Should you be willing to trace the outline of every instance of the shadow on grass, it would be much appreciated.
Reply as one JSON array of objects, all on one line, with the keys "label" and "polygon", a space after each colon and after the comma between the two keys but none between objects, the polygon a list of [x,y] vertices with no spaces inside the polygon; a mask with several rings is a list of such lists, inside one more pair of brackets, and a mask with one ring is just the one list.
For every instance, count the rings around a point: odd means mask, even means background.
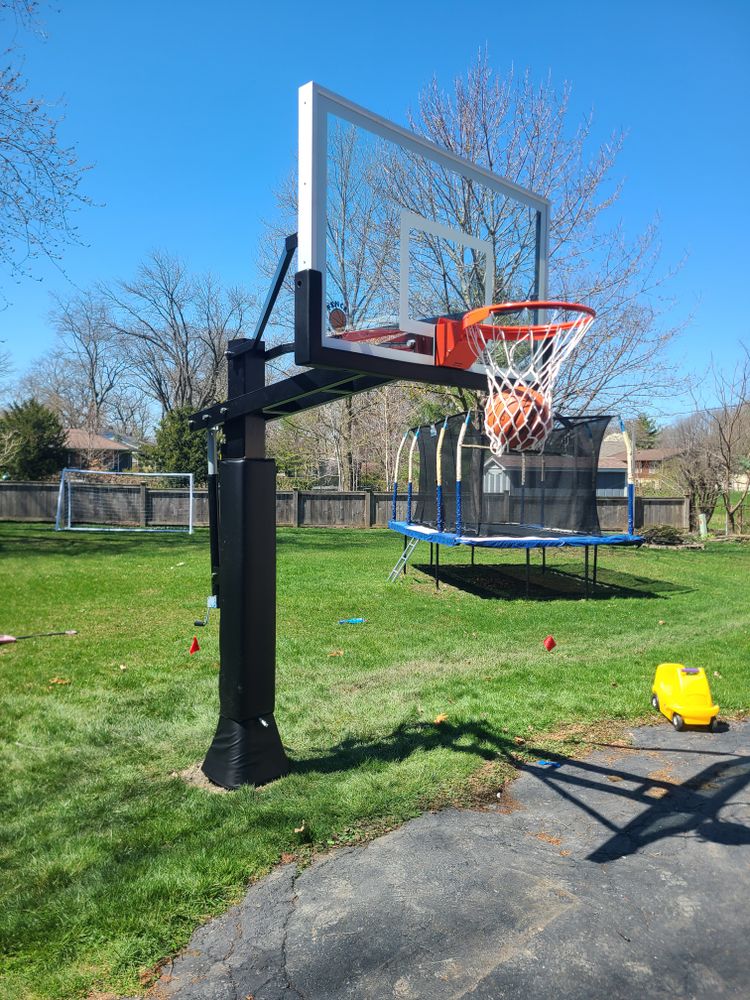
[{"label": "shadow on grass", "polygon": [[[547,566],[544,572],[540,566],[532,566],[529,575],[529,591],[527,599],[525,565],[512,563],[485,565],[440,565],[440,581],[484,599],[523,600],[580,600],[586,596],[584,578],[567,569]],[[669,593],[690,593],[692,588],[609,569],[599,568],[596,586],[590,581],[588,598],[592,600],[607,600],[617,598],[658,599]],[[434,566],[422,563],[413,565],[414,569],[432,577],[434,573]]]},{"label": "shadow on grass", "polygon": [[33,529],[25,525],[14,525],[11,531],[6,524],[0,538],[0,551],[5,556],[20,556],[25,559],[40,556],[86,557],[135,552],[151,558],[155,556],[182,551],[188,546],[207,550],[209,541],[207,529],[197,529],[192,536],[186,532],[160,531],[149,532],[129,531],[56,532],[51,525],[34,525]]},{"label": "shadow on grass", "polygon": [[[86,556],[109,555],[120,553],[141,552],[150,556],[167,553],[188,546],[207,550],[209,542],[208,527],[197,527],[192,535],[181,531],[140,531],[136,530],[66,531],[57,532],[51,523],[0,522],[0,552],[9,556]],[[351,549],[361,550],[369,535],[357,529],[303,527],[298,529],[283,527],[277,528],[277,548],[325,552],[335,556]]]},{"label": "shadow on grass", "polygon": [[425,722],[404,724],[398,727],[391,733],[378,739],[368,740],[349,738],[344,740],[317,756],[306,757],[292,762],[295,773],[332,773],[353,769],[369,761],[388,763],[402,761],[418,751],[427,752],[439,748],[446,748],[479,756],[487,760],[495,760],[499,753],[511,760],[512,750],[517,748],[511,738],[500,735],[493,729],[480,723],[473,723],[457,726],[446,722],[439,725]]},{"label": "shadow on grass", "polygon": [[[692,833],[710,842],[728,845],[750,845],[750,827],[718,816],[721,809],[750,783],[750,757],[726,754],[729,759],[716,762],[680,784],[583,759],[571,758],[526,744],[520,747],[513,740],[480,723],[454,725],[446,724],[420,723],[402,725],[382,739],[369,741],[346,739],[324,753],[295,761],[292,769],[298,773],[331,773],[355,768],[369,761],[391,763],[403,760],[414,753],[443,748],[478,756],[488,761],[503,761],[528,772],[611,833],[609,839],[588,855],[587,859],[599,864],[637,852],[657,840]],[[608,819],[587,800],[599,801],[602,793],[629,799],[646,807],[622,828]],[[723,755],[721,750],[699,751],[682,749],[682,753],[709,753]],[[553,763],[551,767],[537,765],[542,760]],[[636,753],[646,752],[641,748],[633,748]]]}]

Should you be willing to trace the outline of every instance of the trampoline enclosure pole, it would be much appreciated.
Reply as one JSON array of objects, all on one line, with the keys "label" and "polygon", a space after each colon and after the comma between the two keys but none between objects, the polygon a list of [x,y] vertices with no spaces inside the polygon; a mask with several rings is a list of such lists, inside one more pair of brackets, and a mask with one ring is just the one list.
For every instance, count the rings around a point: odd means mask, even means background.
[{"label": "trampoline enclosure pole", "polygon": [[624,422],[620,417],[620,427],[623,437],[625,445],[627,458],[627,474],[628,526],[627,530],[629,535],[633,535],[635,530],[635,485],[634,452],[632,439],[626,430]]}]

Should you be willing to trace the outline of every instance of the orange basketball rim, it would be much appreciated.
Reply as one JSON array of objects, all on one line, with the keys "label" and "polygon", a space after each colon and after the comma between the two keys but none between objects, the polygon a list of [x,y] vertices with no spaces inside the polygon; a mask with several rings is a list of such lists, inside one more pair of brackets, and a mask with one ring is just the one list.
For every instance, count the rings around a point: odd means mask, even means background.
[{"label": "orange basketball rim", "polygon": [[[435,358],[436,365],[466,369],[478,360],[473,338],[469,334],[470,330],[478,332],[485,341],[496,340],[514,341],[531,339],[535,341],[549,340],[580,326],[583,318],[587,316],[586,327],[592,322],[596,315],[595,309],[583,304],[552,300],[492,304],[471,310],[460,319],[440,318],[436,325]],[[503,316],[524,311],[539,312],[544,310],[578,314],[574,318],[554,320],[548,323],[530,323],[510,325],[482,322],[492,316]]]},{"label": "orange basketball rim", "polygon": [[[497,457],[509,450],[525,450],[542,447],[553,425],[553,387],[562,363],[573,351],[597,314],[592,308],[578,303],[546,300],[486,305],[468,312],[459,320],[439,320],[436,332],[436,362],[450,367],[468,368],[477,361],[483,363],[487,377],[488,393],[485,409],[485,429],[493,452]],[[515,313],[525,313],[531,317],[528,322],[504,322],[507,316]],[[545,322],[540,322],[540,313],[552,316]]]}]

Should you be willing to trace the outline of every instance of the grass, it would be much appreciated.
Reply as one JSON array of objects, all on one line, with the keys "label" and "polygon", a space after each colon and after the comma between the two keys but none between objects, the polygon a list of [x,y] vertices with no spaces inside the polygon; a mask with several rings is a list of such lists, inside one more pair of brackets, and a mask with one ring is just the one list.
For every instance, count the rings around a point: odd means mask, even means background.
[{"label": "grass", "polygon": [[[413,572],[393,586],[384,581],[401,545],[388,531],[279,530],[278,721],[295,768],[290,776],[265,788],[218,795],[185,783],[176,773],[200,760],[212,737],[217,715],[218,631],[214,620],[199,636],[203,650],[191,658],[187,652],[208,584],[207,536],[57,535],[47,526],[0,525],[4,630],[16,633],[76,627],[78,637],[31,640],[0,648],[1,833],[0,994],[4,998],[75,998],[97,989],[136,993],[154,962],[185,944],[195,926],[239,898],[248,882],[268,872],[283,857],[365,838],[437,803],[464,800],[480,775],[499,783],[515,752],[550,746],[543,734],[575,722],[585,731],[599,720],[631,720],[647,714],[650,682],[657,662],[675,660],[707,667],[723,715],[747,709],[749,702],[750,546],[715,544],[703,551],[603,550],[599,560],[606,598],[582,602],[568,579],[563,598],[519,600],[516,585],[502,584],[511,600],[487,599],[483,579],[497,574],[466,570],[467,552],[441,551],[446,570],[475,592],[447,586],[436,594],[427,576]],[[548,561],[557,570],[580,570],[581,556],[556,553]],[[367,625],[338,626],[339,617],[365,616]],[[541,644],[548,632],[559,642],[552,655]],[[521,562],[521,556],[504,554],[477,559]]]}]

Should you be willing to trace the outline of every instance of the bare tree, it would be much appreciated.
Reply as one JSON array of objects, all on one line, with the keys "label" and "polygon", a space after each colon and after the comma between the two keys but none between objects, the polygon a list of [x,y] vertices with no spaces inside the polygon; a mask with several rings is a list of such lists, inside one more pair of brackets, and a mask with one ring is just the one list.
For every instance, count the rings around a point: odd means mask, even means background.
[{"label": "bare tree", "polygon": [[[659,246],[657,225],[651,224],[636,240],[628,240],[620,225],[607,225],[608,212],[618,200],[622,186],[610,178],[625,137],[615,132],[606,143],[589,153],[593,120],[591,115],[571,129],[569,120],[570,86],[558,93],[549,79],[535,87],[528,73],[516,80],[512,72],[504,79],[497,77],[482,53],[464,78],[457,79],[452,94],[445,93],[435,79],[420,95],[416,111],[410,115],[410,127],[431,140],[550,199],[552,205],[550,229],[550,297],[589,303],[597,310],[597,320],[557,382],[556,404],[561,410],[596,411],[624,406],[634,408],[675,384],[663,351],[677,330],[660,321],[658,297],[663,285],[658,269]],[[517,207],[497,205],[495,196],[472,190],[472,198],[457,206],[468,232],[481,220],[489,224],[501,269],[495,295],[505,301],[520,293],[527,296],[532,249],[531,229]],[[453,191],[454,199],[465,193]]]},{"label": "bare tree", "polygon": [[[27,83],[13,62],[18,60],[18,46],[12,46],[4,51],[8,64],[0,70],[0,264],[12,277],[31,273],[31,261],[41,255],[55,261],[60,259],[63,246],[77,237],[70,218],[73,211],[89,201],[78,190],[85,169],[79,163],[74,149],[60,143],[58,133],[59,119],[49,114],[50,105],[30,95]],[[36,0],[7,0],[0,4],[0,18],[13,14],[18,27],[33,27],[38,7]]]},{"label": "bare tree", "polygon": [[729,532],[735,534],[737,514],[744,504],[750,490],[750,353],[743,344],[743,355],[730,374],[716,369],[712,364],[711,370],[713,390],[719,405],[707,410],[711,424],[721,471],[721,494],[726,510]]},{"label": "bare tree", "polygon": [[19,380],[17,387],[18,394],[23,398],[34,398],[57,414],[65,428],[85,427],[88,410],[88,400],[85,382],[81,377],[81,373],[75,370],[59,348],[55,348],[47,354],[35,360]]},{"label": "bare tree", "polygon": [[131,408],[142,409],[142,396],[136,397],[128,388],[128,365],[112,327],[106,300],[87,291],[68,300],[58,298],[50,318],[57,332],[57,343],[54,349],[34,362],[20,382],[20,389],[27,395],[32,395],[58,414],[65,427],[85,429],[94,433],[109,427],[130,434],[136,425],[131,421],[121,419],[127,409],[126,402],[132,397]]},{"label": "bare tree", "polygon": [[122,352],[130,367],[132,382],[156,402],[166,412],[185,406],[197,409],[216,401],[224,392],[224,356],[228,340],[244,336],[252,298],[240,288],[222,289],[212,277],[194,278],[179,258],[158,251],[151,254],[139,268],[135,278],[101,290],[108,300],[111,311],[111,328],[118,336]]},{"label": "bare tree", "polygon": [[716,446],[713,423],[706,409],[697,411],[680,421],[665,433],[665,441],[675,449],[677,455],[668,462],[664,471],[667,479],[672,479],[679,488],[684,490],[690,497],[690,525],[692,530],[698,530],[698,514],[705,514],[707,522],[711,519],[721,494],[721,466]]},{"label": "bare tree", "polygon": [[4,349],[0,349],[0,391],[3,391],[14,369],[13,363],[10,353]]},{"label": "bare tree", "polygon": [[704,513],[710,519],[719,500],[723,501],[726,512],[728,532],[733,533],[737,530],[737,516],[750,492],[750,352],[743,346],[743,354],[731,372],[712,364],[702,385],[703,397],[694,395],[695,412],[663,431],[664,443],[678,451],[678,456],[669,462],[669,470],[676,484],[686,490],[692,498],[693,520],[697,527],[697,513]]},{"label": "bare tree", "polygon": [[80,386],[85,400],[82,426],[98,432],[106,423],[108,404],[121,387],[129,365],[119,349],[106,300],[87,292],[67,301],[56,298],[57,307],[52,316],[59,340],[61,357]]}]

